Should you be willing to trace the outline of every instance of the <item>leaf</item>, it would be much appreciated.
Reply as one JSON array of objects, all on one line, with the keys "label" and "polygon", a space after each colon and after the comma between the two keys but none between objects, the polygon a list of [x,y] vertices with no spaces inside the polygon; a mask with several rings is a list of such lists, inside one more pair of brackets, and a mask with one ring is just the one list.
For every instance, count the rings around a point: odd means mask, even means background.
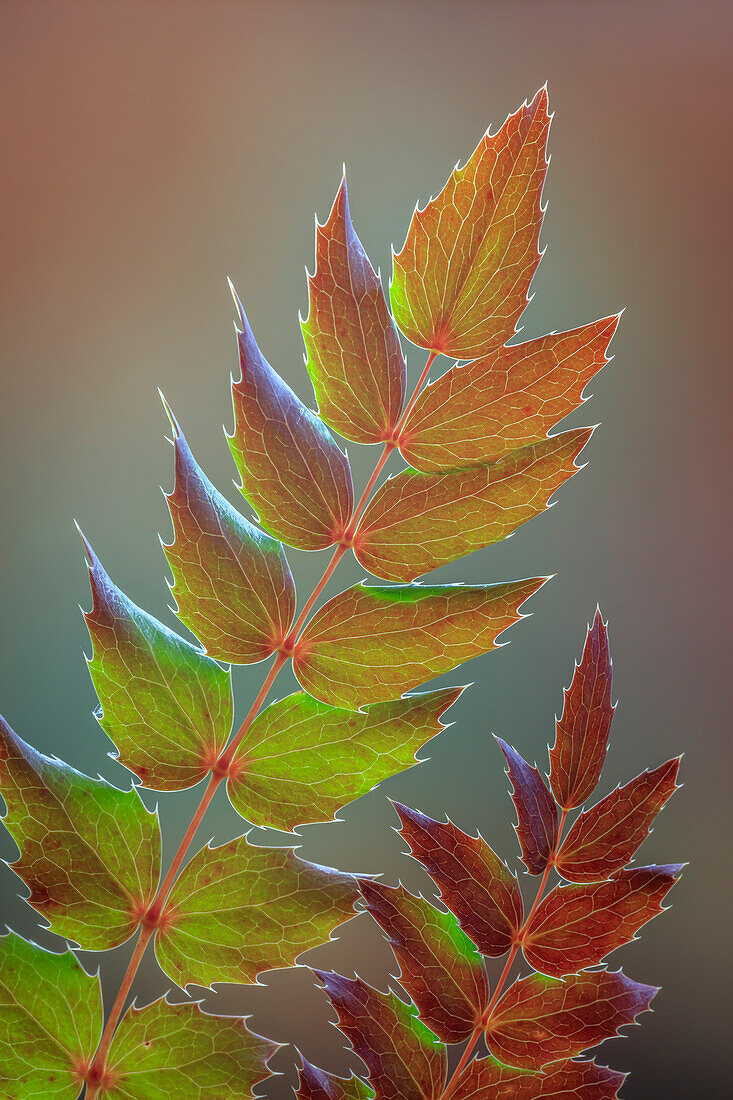
[{"label": "leaf", "polygon": [[105,950],[121,944],[131,935],[153,897],[160,871],[160,835],[157,815],[147,811],[135,790],[122,791],[100,779],[91,779],[57,759],[44,756],[22,741],[0,716],[0,791],[7,807],[4,824],[20,850],[20,858],[10,866],[30,889],[29,904],[47,919],[53,932],[79,944],[84,950]]},{"label": "leaf", "polygon": [[241,304],[235,294],[241,328],[238,337],[241,371],[241,379],[232,385],[234,428],[229,444],[242,480],[241,491],[257,514],[264,527],[287,545],[306,550],[322,549],[340,538],[348,526],[353,506],[353,488],[348,460],[320,419],[304,405],[268,363],[258,348]]},{"label": "leaf", "polygon": [[89,544],[84,539],[93,598],[92,610],[84,615],[93,645],[93,657],[88,663],[91,678],[100,701],[99,723],[117,747],[120,761],[139,777],[145,787],[160,790],[180,790],[200,782],[225,746],[231,729],[233,708],[230,673],[136,605],[111,581]]},{"label": "leaf", "polygon": [[554,853],[558,837],[558,818],[557,807],[537,767],[530,767],[520,754],[498,736],[496,739],[506,758],[509,776],[513,787],[512,797],[518,816],[518,823],[515,827],[522,851],[522,857],[530,874],[539,875],[545,870],[550,856]]},{"label": "leaf", "polygon": [[488,982],[482,958],[472,942],[461,930],[454,915],[440,911],[423,899],[410,894],[401,885],[394,889],[376,881],[361,880],[359,886],[369,912],[387,935],[400,968],[399,982],[418,1008],[421,1021],[445,1043],[458,1043],[469,1037],[480,1022],[489,998]]},{"label": "leaf", "polygon": [[278,1045],[251,1034],[240,1017],[217,1017],[206,1014],[195,1004],[170,1004],[163,998],[142,1009],[131,1008],[124,1017],[114,1037],[107,1061],[110,1084],[100,1090],[100,1096],[114,1100],[166,1100],[173,1097],[188,1100],[251,1100],[253,1086],[270,1075],[265,1062],[278,1050]]},{"label": "leaf", "polygon": [[341,808],[384,780],[415,763],[415,752],[444,728],[439,718],[464,690],[460,688],[428,692],[374,705],[363,711],[350,711],[325,704],[300,691],[269,706],[255,719],[236,752],[228,783],[229,797],[236,811],[253,824],[290,830],[303,823],[331,820]]},{"label": "leaf", "polygon": [[533,968],[549,976],[560,977],[600,963],[611,952],[633,939],[640,928],[663,910],[662,901],[675,882],[684,865],[668,865],[633,868],[622,871],[612,880],[596,884],[559,886],[552,890],[540,904],[523,933],[522,942],[525,958]]},{"label": "leaf", "polygon": [[681,757],[668,761],[653,771],[647,770],[624,786],[618,788],[590,809],[581,813],[566,836],[553,865],[563,877],[574,882],[592,882],[607,878],[630,861],[639,846],[649,833],[652,821],[676,789],[676,780]]},{"label": "leaf", "polygon": [[174,542],[162,545],[174,576],[173,592],[178,616],[203,644],[209,655],[221,661],[243,664],[264,660],[280,645],[287,635],[295,610],[295,589],[291,572],[280,544],[256,528],[237,512],[212,484],[197,464],[175,419],[166,405],[173,426],[176,470],[175,490],[166,496],[174,530]]},{"label": "leaf", "polygon": [[393,312],[398,326],[413,344],[462,359],[472,359],[505,342],[514,333],[517,320],[526,307],[530,283],[540,260],[538,242],[542,219],[541,194],[547,167],[546,146],[550,120],[547,92],[543,87],[492,135],[488,130],[464,167],[456,167],[441,193],[422,209],[416,207],[402,250],[393,256],[394,272],[390,289]]},{"label": "leaf", "polygon": [[550,750],[550,783],[554,794],[562,808],[569,810],[582,805],[596,787],[604,763],[608,745],[610,728],[615,706],[611,704],[612,666],[609,652],[607,628],[598,609],[592,625],[588,632],[580,664],[576,664],[571,686],[564,690],[564,703],[562,715],[556,723],[555,743]]},{"label": "leaf", "polygon": [[102,1031],[103,1015],[99,978],[87,975],[71,951],[55,954],[44,950],[11,933],[0,939],[0,1080],[4,1100],[24,1100],[35,1097],[51,1100],[77,1100],[83,1079],[83,1072],[92,1059]]},{"label": "leaf", "polygon": [[299,1070],[299,1088],[297,1094],[297,1100],[373,1100],[374,1092],[359,1078],[353,1075],[348,1079],[340,1078],[327,1073],[303,1059],[302,1066]]},{"label": "leaf", "polygon": [[398,803],[393,803],[402,823],[401,832],[409,844],[413,857],[422,863],[440,890],[442,901],[458,919],[463,930],[486,956],[499,957],[509,950],[522,924],[523,910],[522,897],[515,877],[480,835],[473,837],[461,831],[450,820],[439,822]]},{"label": "leaf", "polygon": [[572,1057],[620,1033],[620,1028],[634,1022],[637,1016],[648,1009],[658,989],[632,981],[621,971],[614,973],[604,970],[573,975],[562,981],[534,974],[515,982],[496,1005],[486,1029],[487,1043],[492,1054],[502,1063],[522,1068],[539,1069],[548,1063]]},{"label": "leaf", "polygon": [[301,324],[307,355],[307,368],[312,380],[321,417],[345,438],[364,444],[375,443],[389,439],[400,417],[405,395],[406,368],[397,332],[385,299],[380,279],[374,271],[354,230],[350,216],[345,175],[326,223],[316,226],[316,270],[308,279],[309,315]]},{"label": "leaf", "polygon": [[356,1053],[368,1067],[370,1080],[378,1100],[437,1100],[445,1083],[447,1060],[445,1047],[420,1020],[414,1005],[407,1005],[392,993],[383,995],[359,978],[349,979],[337,974],[314,970],[338,1014],[340,1029],[351,1042]]},{"label": "leaf", "polygon": [[308,693],[329,704],[351,709],[391,699],[494,648],[498,636],[521,617],[518,609],[547,579],[535,578],[502,584],[475,586],[367,586],[361,583],[329,600],[313,617],[300,638],[293,656],[294,673]]},{"label": "leaf", "polygon": [[542,441],[557,423],[582,404],[584,387],[607,362],[606,352],[619,320],[615,315],[564,333],[554,333],[525,343],[509,345],[464,365],[455,365],[421,391],[400,432],[400,451],[407,462],[419,471],[433,472],[492,464],[511,452]]},{"label": "leaf", "polygon": [[326,941],[335,927],[354,916],[353,904],[358,895],[352,876],[299,859],[291,849],[254,847],[242,837],[216,848],[206,847],[192,859],[176,881],[164,913],[165,926],[156,937],[156,954],[163,971],[182,988],[190,983],[208,987],[215,982],[252,983],[265,970],[291,966],[300,954]]},{"label": "leaf", "polygon": [[553,493],[580,469],[574,462],[594,431],[586,428],[565,432],[511,453],[492,465],[438,474],[421,473],[408,469],[388,479],[373,497],[354,537],[354,552],[359,562],[374,575],[388,580],[408,581],[492,543],[501,541],[522,525],[545,510]]},{"label": "leaf", "polygon": [[503,1066],[491,1057],[472,1062],[466,1069],[451,1100],[617,1100],[619,1091],[627,1075],[597,1065],[591,1061],[567,1061],[550,1066],[545,1074],[514,1069]]}]

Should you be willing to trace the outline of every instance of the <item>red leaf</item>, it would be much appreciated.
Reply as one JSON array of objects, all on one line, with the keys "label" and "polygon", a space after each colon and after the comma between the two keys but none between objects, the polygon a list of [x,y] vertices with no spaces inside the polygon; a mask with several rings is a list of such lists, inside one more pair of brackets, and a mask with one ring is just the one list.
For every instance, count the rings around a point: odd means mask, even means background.
[{"label": "red leaf", "polygon": [[453,914],[441,912],[422,898],[413,896],[401,886],[393,888],[372,880],[360,880],[359,886],[369,912],[388,936],[400,969],[399,982],[419,1009],[421,1020],[445,1043],[458,1043],[469,1037],[481,1020],[489,995],[488,983],[481,955],[460,929]]},{"label": "red leaf", "polygon": [[537,767],[530,767],[520,754],[498,736],[498,742],[506,758],[509,776],[513,787],[512,797],[518,816],[518,823],[515,827],[522,848],[523,858],[529,872],[536,876],[544,871],[557,843],[558,833],[558,813],[556,804]]},{"label": "red leaf", "polygon": [[619,1090],[624,1082],[626,1075],[597,1065],[591,1061],[569,1061],[550,1066],[545,1074],[523,1071],[502,1066],[491,1057],[471,1062],[463,1075],[457,1089],[452,1095],[452,1100],[617,1100]]},{"label": "red leaf", "polygon": [[322,1070],[303,1059],[302,1066],[299,1070],[299,1086],[296,1096],[297,1100],[368,1100],[374,1095],[372,1090],[362,1081],[353,1075],[348,1079],[337,1077]]},{"label": "red leaf", "polygon": [[314,550],[327,547],[339,538],[348,525],[353,505],[353,490],[349,462],[320,419],[305,406],[268,363],[258,348],[244,310],[235,295],[242,330],[238,332],[241,378],[232,387],[235,424],[229,443],[242,480],[241,490],[268,531],[287,544],[301,549]]},{"label": "red leaf", "polygon": [[598,964],[611,952],[633,939],[640,928],[663,910],[662,901],[675,882],[684,865],[670,865],[633,868],[622,871],[612,880],[592,885],[557,886],[540,904],[525,930],[522,941],[525,958],[534,969],[551,976],[558,977]]},{"label": "red leaf", "polygon": [[406,1004],[393,994],[383,995],[359,978],[349,979],[336,974],[315,970],[338,1014],[340,1030],[349,1038],[356,1053],[368,1067],[370,1079],[378,1100],[436,1100],[441,1094],[445,1083],[447,1060],[445,1047],[418,1018],[414,1006]]},{"label": "red leaf", "polygon": [[456,916],[462,928],[484,955],[499,957],[509,950],[522,923],[523,913],[522,897],[515,877],[480,835],[475,838],[461,831],[451,821],[439,822],[398,803],[393,803],[402,823],[401,831],[410,845],[412,855],[423,864],[441,891],[441,899]]},{"label": "red leaf", "polygon": [[579,815],[562,844],[554,865],[562,877],[575,882],[593,882],[607,878],[629,862],[639,846],[649,833],[652,821],[676,789],[676,780],[681,757],[668,761],[653,771],[647,770],[622,787],[618,788],[591,808]]},{"label": "red leaf", "polygon": [[463,359],[472,359],[503,343],[514,333],[516,321],[526,307],[530,283],[539,262],[538,239],[542,221],[541,193],[547,167],[545,152],[550,121],[547,92],[543,87],[493,134],[487,132],[464,167],[457,167],[439,195],[422,209],[416,208],[402,250],[393,256],[394,270],[390,291],[394,317],[402,331],[414,344]]},{"label": "red leaf", "polygon": [[580,664],[576,664],[571,686],[564,690],[564,703],[562,715],[556,723],[556,736],[554,745],[550,750],[550,784],[559,804],[566,810],[582,805],[594,789],[600,776],[607,751],[610,727],[615,707],[611,704],[612,666],[609,652],[607,628],[598,609],[593,624],[588,632]]},{"label": "red leaf", "polygon": [[350,217],[345,176],[326,223],[316,228],[316,271],[309,279],[309,314],[302,327],[307,353],[307,365],[322,418],[345,438],[361,443],[375,443],[389,438],[400,417],[404,400],[406,369],[398,335],[388,308],[381,284],[355,232]]},{"label": "red leaf", "polygon": [[562,981],[534,974],[515,982],[499,1001],[487,1025],[487,1043],[492,1054],[503,1063],[522,1068],[539,1069],[548,1063],[572,1057],[618,1034],[621,1027],[633,1023],[637,1016],[648,1009],[658,989],[632,981],[620,971],[613,973],[604,970],[577,974]]},{"label": "red leaf", "polygon": [[606,352],[619,320],[615,315],[564,333],[555,333],[525,343],[506,346],[472,362],[452,367],[420,393],[400,434],[400,451],[408,463],[419,471],[434,472],[494,463],[511,451],[542,441],[557,423],[582,404],[583,388],[607,361]]},{"label": "red leaf", "polygon": [[568,431],[511,453],[493,465],[431,475],[408,469],[387,480],[372,498],[354,539],[354,552],[360,563],[374,575],[388,580],[408,581],[504,538],[546,509],[550,498],[561,485],[579,471],[576,459],[594,430],[587,428]]},{"label": "red leaf", "polygon": [[522,617],[518,609],[545,581],[545,577],[493,585],[377,586],[359,584],[329,600],[310,620],[292,656],[295,675],[307,692],[330,705],[349,709],[389,700],[496,647],[497,636]]},{"label": "red leaf", "polygon": [[219,660],[237,664],[257,662],[266,659],[286,636],[295,611],[295,589],[291,572],[280,544],[252,525],[231,506],[212,484],[197,464],[174,416],[164,401],[173,426],[176,474],[174,492],[166,495],[174,530],[174,542],[163,546],[174,576],[172,590],[179,617],[203,643],[209,655]]}]

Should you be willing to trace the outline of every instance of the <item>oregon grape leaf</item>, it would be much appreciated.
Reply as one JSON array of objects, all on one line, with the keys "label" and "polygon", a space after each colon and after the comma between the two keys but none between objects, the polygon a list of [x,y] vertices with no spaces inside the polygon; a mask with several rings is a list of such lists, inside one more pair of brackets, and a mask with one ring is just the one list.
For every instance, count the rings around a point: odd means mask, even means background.
[{"label": "oregon grape leaf", "polygon": [[509,950],[522,924],[523,910],[522,898],[516,878],[481,836],[473,837],[461,831],[450,820],[439,822],[398,803],[393,803],[402,823],[401,833],[409,843],[412,855],[422,863],[440,890],[442,901],[457,918],[462,928],[484,955],[499,957]]},{"label": "oregon grape leaf", "polygon": [[557,806],[537,767],[532,767],[506,742],[497,737],[498,742],[506,758],[509,776],[513,788],[512,797],[518,816],[518,822],[515,827],[522,851],[522,857],[529,872],[534,875],[542,874],[550,857],[554,853],[558,837],[558,817]]},{"label": "oregon grape leaf", "polygon": [[381,284],[354,230],[350,215],[345,175],[326,223],[316,227],[316,270],[309,278],[309,315],[301,324],[307,355],[307,366],[314,388],[321,417],[345,438],[361,443],[375,443],[389,439],[400,417],[404,400],[406,369],[398,335],[388,308]]},{"label": "oregon grape leaf", "polygon": [[299,641],[292,658],[296,677],[308,693],[332,705],[355,709],[363,705],[389,700],[496,647],[497,636],[521,617],[518,608],[543,584],[546,578],[536,578],[503,584],[475,586],[368,586],[361,583],[331,599],[314,615]]},{"label": "oregon grape leaf", "polygon": [[296,1096],[297,1100],[373,1100],[374,1091],[359,1078],[353,1075],[348,1079],[337,1077],[322,1070],[303,1058],[302,1065],[299,1069],[299,1086]]},{"label": "oregon grape leaf", "polygon": [[491,1057],[472,1061],[463,1075],[451,1100],[544,1100],[616,1100],[626,1075],[595,1064],[591,1061],[567,1061],[548,1066],[546,1072],[540,1073],[505,1067]]}]

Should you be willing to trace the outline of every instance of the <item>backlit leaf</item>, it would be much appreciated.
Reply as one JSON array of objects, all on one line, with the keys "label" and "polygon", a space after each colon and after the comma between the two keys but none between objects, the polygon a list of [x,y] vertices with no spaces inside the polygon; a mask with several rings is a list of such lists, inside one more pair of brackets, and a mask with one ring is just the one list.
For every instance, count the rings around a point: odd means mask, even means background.
[{"label": "backlit leaf", "polygon": [[539,1069],[547,1063],[573,1057],[619,1033],[620,1028],[633,1022],[639,1014],[647,1010],[658,990],[654,987],[635,983],[620,971],[613,973],[603,970],[573,975],[562,981],[534,974],[515,982],[496,1005],[486,1029],[487,1042],[491,1052],[500,1062],[521,1068]]},{"label": "backlit leaf", "polygon": [[307,692],[332,705],[355,709],[360,706],[391,699],[494,648],[499,634],[522,617],[517,609],[543,584],[546,578],[536,578],[503,584],[475,586],[368,586],[361,583],[329,600],[314,616],[303,633],[293,657],[295,675]]},{"label": "backlit leaf", "polygon": [[618,788],[590,809],[581,813],[566,836],[554,864],[562,877],[575,882],[591,882],[605,879],[629,862],[639,846],[649,833],[652,821],[675,790],[680,758],[675,758],[653,770],[647,770],[624,786]]},{"label": "backlit leaf", "polygon": [[309,314],[302,327],[307,354],[307,365],[322,418],[345,438],[362,443],[375,443],[389,438],[400,417],[404,399],[406,370],[398,336],[385,299],[380,279],[374,271],[355,232],[350,217],[345,176],[327,221],[316,228],[316,271],[309,279]]},{"label": "backlit leaf", "polygon": [[295,590],[292,576],[281,545],[251,524],[233,508],[212,484],[197,464],[180,429],[171,414],[174,431],[176,477],[174,491],[166,495],[174,530],[174,541],[164,547],[174,578],[172,589],[178,616],[201,641],[209,655],[219,660],[239,664],[261,661],[270,655],[287,635],[295,609]]},{"label": "backlit leaf", "polygon": [[394,994],[382,994],[359,978],[349,979],[336,974],[315,970],[339,1016],[339,1028],[349,1038],[356,1053],[368,1067],[370,1080],[378,1100],[437,1100],[445,1083],[447,1060],[445,1047],[420,1020],[414,1005],[407,1005]]},{"label": "backlit leaf", "polygon": [[525,104],[492,136],[488,130],[465,166],[456,168],[438,197],[415,211],[402,250],[393,256],[394,270],[390,291],[396,323],[412,343],[466,360],[474,358],[503,343],[514,333],[516,322],[526,306],[530,284],[540,259],[538,243],[542,219],[541,194],[547,167],[546,146],[550,120],[547,93],[545,88],[539,90],[530,104]]},{"label": "backlit leaf", "polygon": [[373,1090],[360,1079],[353,1075],[348,1079],[337,1077],[322,1070],[303,1059],[302,1066],[299,1070],[299,1087],[297,1093],[297,1100],[373,1100],[374,1094]]},{"label": "backlit leaf", "polygon": [[558,814],[556,804],[537,767],[532,767],[506,742],[497,737],[498,742],[506,758],[509,776],[513,787],[512,797],[518,816],[518,822],[515,827],[522,850],[522,857],[529,872],[534,875],[541,874],[545,870],[548,860],[555,849],[558,836]]},{"label": "backlit leaf", "polygon": [[591,1061],[568,1061],[549,1066],[544,1074],[505,1067],[491,1057],[472,1062],[463,1075],[457,1089],[452,1096],[452,1100],[616,1100],[626,1075],[595,1064]]},{"label": "backlit leaf", "polygon": [[241,330],[238,334],[241,377],[232,387],[234,414],[234,430],[229,443],[242,480],[241,490],[266,529],[287,545],[308,550],[322,549],[337,541],[348,525],[353,505],[353,488],[348,461],[321,420],[305,406],[267,362],[257,346],[246,316],[237,298]]},{"label": "backlit leaf", "polygon": [[562,715],[556,723],[555,743],[550,750],[550,781],[553,792],[559,803],[565,810],[581,806],[596,787],[605,760],[614,708],[611,702],[612,666],[609,650],[607,629],[598,610],[588,632],[581,661],[575,667],[571,687],[564,689],[564,703]]},{"label": "backlit leaf", "polygon": [[328,940],[333,928],[354,916],[353,904],[358,895],[352,876],[299,859],[290,848],[266,848],[251,846],[244,836],[216,848],[205,847],[190,862],[178,878],[165,910],[165,928],[158,932],[155,951],[163,971],[183,988],[189,983],[207,987],[215,982],[254,982],[258,974],[266,970],[291,966],[300,954]]},{"label": "backlit leaf", "polygon": [[633,868],[622,871],[609,881],[588,885],[571,885],[555,887],[540,904],[523,934],[522,945],[527,962],[538,971],[551,976],[560,977],[600,963],[612,951],[633,939],[640,928],[663,910],[662,901],[675,882],[683,865],[669,865]]},{"label": "backlit leaf", "polygon": [[475,838],[461,831],[451,821],[439,822],[400,804],[393,803],[402,823],[401,832],[410,845],[412,855],[422,863],[439,888],[443,902],[457,918],[462,928],[484,955],[499,957],[509,950],[522,923],[523,911],[522,897],[515,877],[480,835]]},{"label": "backlit leaf", "polygon": [[253,1097],[253,1086],[270,1075],[265,1063],[278,1049],[277,1045],[252,1034],[239,1017],[217,1017],[206,1014],[195,1004],[171,1004],[163,998],[140,1010],[134,1007],[127,1012],[114,1036],[107,1062],[110,1085],[101,1089],[99,1096],[113,1100],[247,1100]]},{"label": "backlit leaf", "polygon": [[445,1043],[457,1043],[469,1037],[480,1021],[489,999],[488,983],[482,957],[472,942],[461,930],[454,915],[440,911],[420,897],[415,897],[400,886],[393,888],[372,880],[361,880],[359,884],[368,911],[386,933],[400,967],[399,981],[418,1009],[422,1021]]},{"label": "backlit leaf", "polygon": [[493,465],[435,474],[406,470],[387,480],[378,490],[366,510],[354,539],[354,552],[360,563],[374,575],[388,580],[408,581],[504,538],[547,508],[549,499],[558,488],[579,470],[575,461],[594,429],[574,429],[508,454]]},{"label": "backlit leaf", "polygon": [[160,835],[157,816],[147,811],[135,790],[122,791],[100,779],[90,779],[56,758],[45,757],[21,740],[0,717],[0,792],[8,809],[3,822],[20,850],[20,858],[10,866],[30,889],[29,903],[48,920],[53,931],[89,950],[105,950],[126,941],[153,897],[160,869]]},{"label": "backlit leaf", "polygon": [[88,668],[102,708],[97,720],[117,747],[120,761],[140,778],[144,786],[159,790],[180,790],[200,782],[225,745],[231,729],[233,709],[230,673],[136,605],[109,579],[89,544],[85,541],[93,599],[92,611],[84,613],[94,650]]},{"label": "backlit leaf", "polygon": [[400,451],[409,464],[420,471],[431,472],[489,464],[518,449],[542,441],[558,422],[581,405],[584,386],[607,363],[606,351],[619,319],[615,315],[564,333],[554,333],[525,343],[506,346],[467,364],[455,365],[421,391],[400,433]]},{"label": "backlit leaf", "polygon": [[4,1100],[27,1100],[32,1097],[47,1100],[77,1100],[85,1068],[90,1064],[102,1032],[103,1016],[99,979],[86,974],[71,951],[55,954],[44,950],[11,933],[0,939],[0,1084]]},{"label": "backlit leaf", "polygon": [[239,746],[228,782],[228,795],[236,811],[253,824],[291,830],[299,824],[329,820],[343,807],[385,779],[414,764],[416,751],[444,728],[439,718],[464,690],[459,688],[424,693],[374,705],[362,711],[351,711],[327,705],[300,691],[267,707],[255,720]]}]

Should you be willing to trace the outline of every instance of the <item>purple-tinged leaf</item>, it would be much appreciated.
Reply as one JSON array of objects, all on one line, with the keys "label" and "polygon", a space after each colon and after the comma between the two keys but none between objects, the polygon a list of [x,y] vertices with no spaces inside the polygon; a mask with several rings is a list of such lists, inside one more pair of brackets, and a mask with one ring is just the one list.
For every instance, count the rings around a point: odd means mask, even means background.
[{"label": "purple-tinged leaf", "polygon": [[522,858],[529,872],[534,875],[539,875],[544,871],[557,843],[558,835],[558,815],[557,806],[537,767],[532,767],[506,742],[497,737],[496,739],[506,758],[508,774],[513,786],[512,798],[518,815],[518,822],[515,827],[522,851]]},{"label": "purple-tinged leaf", "polygon": [[612,666],[609,650],[607,628],[598,609],[592,625],[588,632],[581,661],[575,667],[571,687],[564,689],[564,703],[562,715],[556,723],[555,743],[550,750],[550,784],[558,803],[565,809],[572,809],[582,805],[596,787],[606,757],[611,723],[615,707],[611,704]]},{"label": "purple-tinged leaf", "polygon": [[349,462],[322,421],[305,406],[268,363],[258,348],[241,304],[237,298],[241,330],[238,334],[241,377],[232,387],[234,414],[234,430],[228,441],[242,480],[241,490],[266,529],[287,545],[306,550],[316,550],[329,546],[341,537],[349,523],[353,504],[353,490]]},{"label": "purple-tinged leaf", "polygon": [[302,1065],[299,1069],[299,1086],[296,1096],[296,1100],[373,1100],[374,1091],[359,1078],[353,1075],[348,1079],[337,1077],[322,1070],[303,1059]]},{"label": "purple-tinged leaf", "polygon": [[592,882],[605,879],[627,864],[650,831],[651,823],[676,789],[676,780],[681,757],[668,761],[656,769],[645,771],[624,786],[617,789],[588,810],[581,813],[566,836],[553,865],[563,877],[573,882]]},{"label": "purple-tinged leaf", "polygon": [[201,642],[210,656],[225,662],[244,664],[264,660],[278,647],[287,635],[295,610],[295,589],[291,572],[280,544],[251,524],[233,508],[212,484],[197,464],[175,419],[168,409],[174,432],[176,478],[174,491],[166,496],[174,530],[174,542],[163,546],[175,580],[171,590],[176,602],[176,614]]},{"label": "purple-tinged leaf", "polygon": [[450,1100],[616,1100],[627,1075],[595,1064],[591,1061],[567,1061],[548,1066],[546,1072],[540,1073],[510,1068],[502,1065],[491,1057],[472,1062],[467,1068]]},{"label": "purple-tinged leaf", "polygon": [[445,1043],[458,1043],[469,1037],[480,1022],[489,998],[488,982],[482,958],[475,946],[460,928],[454,915],[440,911],[423,899],[410,894],[401,886],[392,888],[373,880],[360,880],[359,886],[369,912],[387,935],[400,968],[399,982],[418,1008],[421,1020]]},{"label": "purple-tinged leaf", "polygon": [[552,494],[579,470],[576,459],[594,430],[586,427],[565,432],[506,455],[494,465],[435,474],[421,473],[408,469],[386,480],[368,506],[354,538],[354,553],[361,564],[375,576],[394,581],[409,581],[490,544],[501,541],[531,519],[545,511]]},{"label": "purple-tinged leaf", "polygon": [[393,803],[402,823],[401,833],[409,843],[413,857],[422,863],[440,890],[442,901],[457,918],[462,928],[484,955],[498,958],[509,950],[522,924],[523,910],[522,898],[516,878],[481,836],[473,837],[461,831],[450,820],[439,822],[398,803]]},{"label": "purple-tinged leaf", "polygon": [[381,284],[354,230],[350,216],[345,176],[326,223],[316,227],[316,270],[309,278],[309,315],[301,325],[307,353],[307,366],[314,388],[321,417],[345,438],[361,443],[376,443],[390,438],[401,414],[404,400],[406,368],[397,332],[386,302]]},{"label": "purple-tinged leaf", "polygon": [[648,1010],[658,988],[634,982],[620,971],[614,973],[603,970],[571,975],[563,981],[534,974],[515,982],[498,1002],[486,1026],[486,1039],[491,1054],[504,1064],[521,1068],[540,1069],[548,1063],[571,1058],[619,1034],[620,1028],[633,1023],[639,1014]]},{"label": "purple-tinged leaf", "polygon": [[558,422],[581,405],[584,386],[607,363],[607,348],[619,320],[615,315],[564,333],[555,333],[520,344],[508,345],[472,362],[452,367],[420,393],[400,434],[400,451],[409,464],[422,472],[435,472],[490,464],[517,449],[541,442]]},{"label": "purple-tinged leaf", "polygon": [[359,978],[349,979],[336,974],[315,970],[315,974],[323,984],[327,994],[339,1017],[339,1028],[351,1042],[356,1053],[368,1067],[370,1081],[378,1100],[438,1100],[445,1084],[447,1061],[446,1048],[420,1020],[414,1005],[405,1004],[394,993],[382,994]]},{"label": "purple-tinged leaf", "polygon": [[389,700],[496,647],[497,636],[522,617],[518,609],[547,579],[534,578],[505,584],[472,586],[368,586],[361,583],[331,599],[316,613],[304,631],[293,656],[294,673],[307,692],[328,704],[354,710],[363,705]]},{"label": "purple-tinged leaf", "polygon": [[595,884],[558,886],[540,903],[521,938],[525,957],[534,969],[549,976],[560,977],[601,963],[608,954],[633,939],[640,928],[663,910],[662,901],[674,884],[684,865],[670,865],[633,868],[621,871],[611,880]]}]

